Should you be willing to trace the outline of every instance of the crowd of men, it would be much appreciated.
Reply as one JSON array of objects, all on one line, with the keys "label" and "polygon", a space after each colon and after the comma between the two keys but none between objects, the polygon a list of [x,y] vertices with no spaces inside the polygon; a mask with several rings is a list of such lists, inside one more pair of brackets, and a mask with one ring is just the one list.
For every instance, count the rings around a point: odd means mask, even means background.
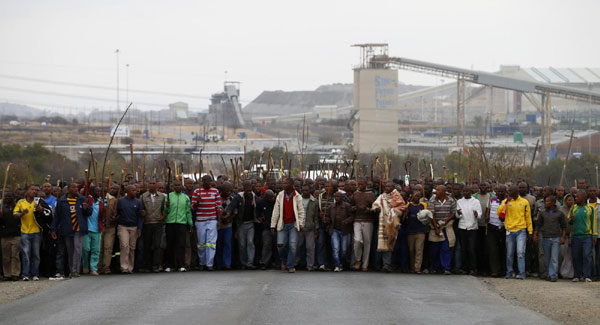
[{"label": "crowd of men", "polygon": [[23,190],[5,190],[0,217],[0,239],[2,250],[2,273],[5,280],[37,281],[41,275],[53,279],[76,278],[83,274],[97,275],[166,272],[206,271],[240,269],[279,269],[293,274],[298,269],[339,272],[343,270],[441,274],[464,274],[522,279],[531,276],[555,282],[560,278],[591,282],[600,276],[600,247],[597,242],[598,232],[597,189],[578,179],[576,188],[531,187],[524,181],[502,184],[474,180],[469,185],[448,180],[426,178],[405,183],[401,180],[383,180],[376,176],[329,179],[320,176],[315,179],[287,178],[282,180],[254,178],[233,182],[222,176],[215,179],[206,175],[196,182],[188,178],[165,183],[152,179],[137,183],[129,174],[123,183],[101,187],[93,181],[80,180],[61,187],[46,183],[40,187],[32,185]]}]

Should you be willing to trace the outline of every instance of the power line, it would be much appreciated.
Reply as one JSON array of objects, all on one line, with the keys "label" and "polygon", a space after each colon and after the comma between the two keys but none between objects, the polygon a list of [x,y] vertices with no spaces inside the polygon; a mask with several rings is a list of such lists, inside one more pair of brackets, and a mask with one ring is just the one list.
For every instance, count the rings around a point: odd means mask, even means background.
[{"label": "power line", "polygon": [[[30,89],[11,87],[0,86],[0,90],[1,89],[12,91],[28,93],[44,95],[53,96],[81,99],[90,100],[109,102],[114,102],[114,99],[108,99],[110,98],[87,96],[79,95],[75,95],[63,93],[46,91],[42,91]],[[161,104],[144,102],[140,102],[136,101],[135,103],[139,105],[167,108],[169,104]],[[206,108],[194,107],[189,107],[189,109],[198,110],[206,110]]]},{"label": "power line", "polygon": [[[27,77],[11,75],[0,74],[0,78],[25,81],[43,83],[57,85],[70,86],[88,88],[112,91],[116,89],[113,87],[104,86],[87,84],[52,80],[44,79]],[[190,94],[176,93],[148,90],[132,89],[128,89],[129,92],[137,93],[154,95],[158,95],[190,98],[197,99],[210,100],[212,97],[194,95]],[[250,102],[243,100],[239,100],[245,102]],[[124,90],[120,88],[119,91]]]}]

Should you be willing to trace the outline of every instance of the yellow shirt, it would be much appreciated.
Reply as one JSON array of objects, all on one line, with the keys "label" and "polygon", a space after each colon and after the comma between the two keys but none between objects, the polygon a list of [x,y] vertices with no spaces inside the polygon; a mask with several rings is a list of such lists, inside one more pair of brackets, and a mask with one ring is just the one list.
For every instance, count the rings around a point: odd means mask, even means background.
[{"label": "yellow shirt", "polygon": [[[527,229],[527,231],[530,235],[533,232],[531,216],[531,211],[529,203],[527,200],[520,196],[519,196],[517,200],[512,200],[508,203],[508,207],[506,213],[504,224],[507,231],[512,232],[516,232],[523,229]],[[506,198],[502,203],[497,209],[497,213],[499,216],[504,209],[506,202]]]},{"label": "yellow shirt", "polygon": [[26,199],[20,199],[17,203],[14,209],[13,214],[20,215],[23,210],[28,209],[28,213],[21,217],[21,232],[27,234],[39,233],[40,229],[34,219],[34,215],[35,205],[33,200],[30,204]]}]

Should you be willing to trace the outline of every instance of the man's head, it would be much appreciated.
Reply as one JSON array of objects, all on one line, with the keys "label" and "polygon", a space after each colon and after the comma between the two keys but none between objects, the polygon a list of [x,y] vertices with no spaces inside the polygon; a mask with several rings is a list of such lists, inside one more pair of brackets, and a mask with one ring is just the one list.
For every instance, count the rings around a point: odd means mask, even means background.
[{"label": "man's head", "polygon": [[588,195],[591,202],[593,201],[594,203],[597,199],[597,191],[596,187],[594,187],[590,186],[588,189]]},{"label": "man's head", "polygon": [[470,199],[472,194],[472,190],[471,186],[464,186],[462,193],[464,198],[466,199]]},{"label": "man's head", "polygon": [[390,194],[388,193],[392,193],[395,188],[395,184],[391,181],[387,181],[385,185],[385,193]]},{"label": "man's head", "polygon": [[[523,182],[520,182],[518,185],[518,189],[519,195],[524,196],[526,196],[528,193],[529,188],[527,183]],[[509,190],[509,194],[512,198],[512,194],[510,194],[511,191]],[[512,189],[512,186],[511,187]]]},{"label": "man's head", "polygon": [[68,195],[72,197],[76,197],[78,194],[79,187],[78,183],[70,183],[68,186]]},{"label": "man's head", "polygon": [[556,198],[559,199],[563,199],[563,198],[565,194],[565,190],[563,186],[557,186],[555,190]]},{"label": "man's head", "polygon": [[543,189],[543,197],[546,198],[550,196],[554,195],[554,191],[552,187],[550,186],[545,186]]},{"label": "man's head", "polygon": [[447,195],[446,190],[446,186],[442,185],[438,185],[436,188],[436,197],[439,199],[445,199]]},{"label": "man's head", "polygon": [[267,201],[271,203],[274,203],[276,198],[275,194],[272,190],[268,189],[270,190],[265,191],[264,196]]},{"label": "man's head", "polygon": [[233,186],[231,182],[227,181],[225,181],[221,184],[220,191],[221,197],[226,199],[227,198],[230,196],[231,196],[233,190]]},{"label": "man's head", "polygon": [[[516,200],[518,198],[521,191],[521,186],[513,185],[511,185],[509,189],[509,195],[512,199]],[[519,183],[522,184],[526,184],[524,183]]]},{"label": "man's head", "polygon": [[157,184],[155,179],[150,179],[147,184],[149,192],[153,194],[156,193],[157,188]]},{"label": "man's head", "polygon": [[[452,194],[453,198],[458,199],[460,199],[462,196],[463,183],[456,183],[452,185]],[[436,191],[436,196],[437,194],[437,189]]]},{"label": "man's head", "polygon": [[421,191],[415,191],[412,196],[412,202],[415,203],[415,204],[419,202],[422,196],[422,195]]},{"label": "man's head", "polygon": [[100,197],[101,193],[101,188],[98,186],[92,186],[90,189],[90,193],[93,198],[96,199]]},{"label": "man's head", "polygon": [[211,187],[212,181],[212,177],[209,175],[204,175],[202,178],[202,187],[206,189],[210,189]]},{"label": "man's head", "polygon": [[362,177],[358,179],[358,189],[361,191],[366,191],[367,185],[366,179],[363,177]]},{"label": "man's head", "polygon": [[132,198],[136,197],[137,193],[137,186],[133,185],[128,185],[126,188],[126,193],[128,198]]},{"label": "man's head", "polygon": [[341,205],[343,202],[343,196],[342,192],[338,191],[339,192],[335,192],[334,197],[336,201],[336,204]]},{"label": "man's head", "polygon": [[44,183],[42,186],[42,190],[46,195],[46,197],[50,197],[48,196],[52,195],[52,185],[49,183]]},{"label": "man's head", "polygon": [[348,180],[346,184],[346,188],[345,190],[350,193],[351,193],[355,192],[357,188],[357,184],[355,180]]},{"label": "man's head", "polygon": [[13,205],[11,204],[14,203],[14,194],[11,190],[7,189],[5,192],[4,196],[4,200],[3,204],[9,205]]},{"label": "man's head", "polygon": [[503,200],[506,198],[507,192],[506,186],[503,184],[498,184],[496,188],[496,194],[499,200]]},{"label": "man's head", "polygon": [[173,188],[176,193],[181,193],[183,190],[183,186],[179,180],[175,180],[173,184]]},{"label": "man's head", "polygon": [[585,205],[587,202],[588,197],[588,193],[584,190],[580,190],[577,192],[576,199],[576,203],[579,205]]},{"label": "man's head", "polygon": [[184,183],[185,190],[188,192],[191,192],[194,188],[194,181],[190,178],[185,178]]},{"label": "man's head", "polygon": [[554,209],[556,204],[556,197],[552,195],[545,197],[545,205],[547,209]]},{"label": "man's head", "polygon": [[294,191],[294,180],[291,178],[287,178],[284,183],[284,191],[289,192],[287,193]]},{"label": "man's head", "polygon": [[577,189],[581,190],[585,190],[587,186],[586,187],[586,183],[585,179],[580,179],[578,180],[577,181]]},{"label": "man's head", "polygon": [[301,189],[302,193],[302,197],[306,199],[310,198],[311,194],[311,191],[309,186],[307,185],[303,185]]},{"label": "man's head", "polygon": [[484,194],[486,194],[489,190],[489,183],[485,181],[479,184],[479,193]]},{"label": "man's head", "polygon": [[119,190],[119,186],[115,184],[114,184],[110,187],[109,191],[110,195],[115,196],[117,195]]},{"label": "man's head", "polygon": [[249,197],[251,197],[253,193],[253,186],[252,182],[248,181],[245,181],[243,184],[243,188],[244,196]]}]

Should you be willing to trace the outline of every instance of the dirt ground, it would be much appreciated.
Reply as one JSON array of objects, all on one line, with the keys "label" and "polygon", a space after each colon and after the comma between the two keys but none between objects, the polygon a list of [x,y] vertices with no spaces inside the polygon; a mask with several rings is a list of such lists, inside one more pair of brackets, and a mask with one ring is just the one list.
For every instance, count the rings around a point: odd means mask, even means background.
[{"label": "dirt ground", "polygon": [[585,283],[583,282],[573,283],[569,280],[560,280],[554,283],[537,279],[528,279],[524,281],[513,279],[508,280],[501,278],[481,278],[481,281],[491,290],[496,292],[504,298],[510,301],[540,313],[554,320],[567,324],[598,324],[600,321],[598,315],[600,308],[600,282]]},{"label": "dirt ground", "polygon": [[40,278],[40,281],[27,281],[29,282],[17,281],[14,282],[10,281],[0,281],[0,305],[19,299],[47,288],[55,285],[63,281],[51,281],[46,278]]}]

